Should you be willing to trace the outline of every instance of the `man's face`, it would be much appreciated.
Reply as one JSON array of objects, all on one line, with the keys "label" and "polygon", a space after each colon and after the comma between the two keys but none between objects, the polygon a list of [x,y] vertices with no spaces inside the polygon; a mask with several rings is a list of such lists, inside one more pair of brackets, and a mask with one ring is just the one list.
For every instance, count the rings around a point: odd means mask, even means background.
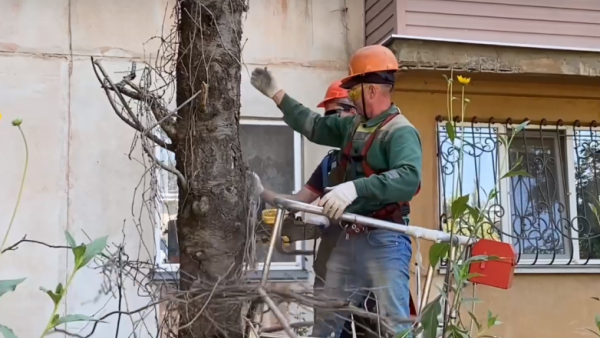
[{"label": "man's face", "polygon": [[363,107],[363,94],[364,96],[364,103],[368,109],[371,104],[371,102],[377,98],[378,92],[380,89],[379,87],[373,84],[357,84],[349,90],[349,97],[357,108],[359,114],[364,115],[365,107]]},{"label": "man's face", "polygon": [[326,113],[332,111],[338,111],[338,114],[342,117],[352,116],[356,114],[356,109],[352,108],[345,107],[335,100],[334,101],[326,103],[325,104],[325,109]]}]

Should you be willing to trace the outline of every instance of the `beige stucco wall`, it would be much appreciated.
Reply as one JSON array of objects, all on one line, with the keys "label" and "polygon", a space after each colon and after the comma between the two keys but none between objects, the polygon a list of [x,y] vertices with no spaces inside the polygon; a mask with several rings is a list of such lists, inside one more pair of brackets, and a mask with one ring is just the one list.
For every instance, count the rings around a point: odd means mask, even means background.
[{"label": "beige stucco wall", "polygon": [[[479,318],[485,318],[488,308],[504,323],[489,333],[505,338],[540,337],[549,338],[591,336],[584,328],[594,328],[594,315],[600,311],[598,303],[589,297],[597,297],[600,278],[597,273],[581,274],[571,274],[562,272],[553,274],[516,274],[511,290],[501,290],[483,286],[477,287],[477,297],[484,302],[476,304],[476,313]],[[481,121],[487,121],[491,116],[500,121],[510,117],[516,120],[526,118],[539,122],[543,117],[550,121],[563,120],[566,126],[578,119],[583,123],[599,120],[600,96],[597,90],[598,79],[581,80],[562,78],[527,78],[523,76],[472,74],[473,85],[466,90],[470,102],[467,119],[476,116]],[[436,116],[446,114],[446,83],[440,72],[409,72],[399,75],[394,101],[420,132],[423,149],[423,182],[421,191],[412,204],[412,224],[430,228],[439,227],[438,194],[438,173],[436,151]],[[420,241],[424,260],[427,265],[429,242]],[[437,276],[434,281],[438,287],[442,285],[442,276]],[[438,288],[433,286],[432,296],[436,296]],[[467,289],[466,297],[471,298],[471,290]],[[412,278],[412,287],[414,292],[416,280]]]},{"label": "beige stucco wall", "polygon": [[[139,215],[141,198],[136,188],[144,172],[143,166],[127,157],[134,134],[112,111],[92,72],[89,56],[102,57],[104,66],[111,72],[128,70],[131,60],[150,56],[157,49],[155,44],[143,44],[152,36],[160,35],[166,8],[171,6],[167,1],[127,0],[92,1],[76,0],[15,0],[0,2],[0,12],[5,14],[0,24],[0,108],[3,118],[0,122],[0,148],[4,159],[0,177],[0,232],[6,228],[17,192],[24,153],[17,129],[10,126],[12,118],[23,118],[30,149],[30,166],[22,204],[9,243],[24,237],[57,245],[65,243],[63,232],[68,229],[80,241],[87,241],[82,229],[92,238],[109,235],[109,243],[126,243],[126,253],[143,261],[154,256],[154,235],[147,214]],[[287,91],[308,106],[315,108],[329,83],[345,74],[348,55],[362,44],[362,0],[315,1],[311,0],[250,0],[250,10],[244,22],[244,68],[242,80],[242,115],[246,117],[282,117],[274,105],[250,87],[249,74],[255,66],[269,66]],[[50,300],[38,287],[53,288],[57,283],[65,281],[72,257],[64,251],[52,250],[35,244],[23,244],[18,251],[5,253],[0,262],[0,279],[28,277],[15,293],[4,295],[0,301],[0,323],[10,326],[20,338],[40,335],[52,308]],[[102,281],[99,271],[88,269],[77,277],[63,307],[74,313],[102,315],[117,309],[117,300],[99,292]],[[303,165],[305,176],[311,172],[326,150],[306,142],[304,146]],[[135,309],[151,300],[137,296],[137,287],[130,285],[126,292],[128,309]],[[116,316],[96,328],[97,336],[114,335]],[[131,334],[131,320],[122,320],[121,337]],[[147,336],[146,328],[138,327],[140,336]],[[132,157],[141,158],[140,149],[135,149]],[[70,325],[69,329],[75,331],[82,326]],[[136,228],[138,217],[144,221]]]}]

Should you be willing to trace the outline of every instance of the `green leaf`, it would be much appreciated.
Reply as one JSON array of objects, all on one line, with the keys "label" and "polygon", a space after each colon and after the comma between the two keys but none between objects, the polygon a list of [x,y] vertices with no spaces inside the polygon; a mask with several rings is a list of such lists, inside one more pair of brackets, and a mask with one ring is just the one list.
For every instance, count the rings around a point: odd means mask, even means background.
[{"label": "green leaf", "polygon": [[454,338],[470,338],[466,330],[464,330],[460,328],[455,325],[450,325],[448,328],[450,335],[449,337]]},{"label": "green leaf", "polygon": [[470,273],[465,276],[465,280],[469,280],[469,279],[477,277],[485,276],[484,274],[474,273]]},{"label": "green leaf", "polygon": [[445,258],[448,253],[450,249],[450,244],[448,243],[434,243],[431,247],[429,251],[429,261],[431,266],[435,269],[436,267],[443,258]]},{"label": "green leaf", "polygon": [[54,328],[57,326],[68,323],[73,322],[86,322],[95,321],[93,322],[99,321],[88,316],[77,314],[72,315],[68,315],[61,317],[57,314],[53,317],[53,318],[50,325],[50,329]]},{"label": "green leaf", "polygon": [[595,324],[596,324],[598,330],[600,331],[600,315],[596,314],[595,320]]},{"label": "green leaf", "polygon": [[455,141],[456,137],[456,132],[453,124],[451,121],[447,121],[445,125],[447,133],[449,138],[452,143]]},{"label": "green leaf", "polygon": [[470,195],[463,195],[465,196],[458,197],[456,200],[452,201],[451,210],[453,220],[454,219],[461,218],[459,217],[463,215],[467,208],[467,204],[469,200]]},{"label": "green leaf", "polygon": [[511,169],[512,170],[517,168],[521,165],[523,157],[522,156],[518,156]]},{"label": "green leaf", "polygon": [[488,194],[488,199],[490,200],[494,200],[498,195],[498,190],[495,188],[493,188],[490,192],[489,196]]},{"label": "green leaf", "polygon": [[512,170],[503,175],[501,179],[503,179],[511,177],[520,176],[533,178],[533,176],[529,173],[526,171],[522,169],[518,169],[520,170]]},{"label": "green leaf", "polygon": [[519,133],[520,131],[524,130],[529,123],[529,121],[524,121],[515,128],[513,134]]},{"label": "green leaf", "polygon": [[59,318],[54,326],[56,326],[67,323],[74,322],[78,322],[99,321],[88,316],[77,314],[73,314],[75,315],[68,315]]},{"label": "green leaf", "polygon": [[394,336],[394,338],[405,338],[410,337],[410,336],[412,329],[410,328],[408,328],[399,333]]},{"label": "green leaf", "polygon": [[600,334],[590,329],[585,329],[587,330],[593,334],[597,337],[600,337]]},{"label": "green leaf", "polygon": [[465,280],[461,273],[461,269],[455,265],[452,268],[452,270],[453,276],[456,282],[458,288],[459,286],[463,284]]},{"label": "green leaf", "polygon": [[86,249],[86,246],[82,245],[76,247],[72,250],[74,255],[75,265],[76,268],[79,269],[84,258]]},{"label": "green leaf", "polygon": [[65,231],[65,235],[68,245],[72,248],[78,247],[74,239],[69,233],[68,231]]},{"label": "green leaf", "polygon": [[497,320],[497,315],[495,316],[494,317],[489,309],[488,312],[487,326],[488,330],[490,328],[501,324],[501,322]]},{"label": "green leaf", "polygon": [[441,297],[437,296],[434,300],[426,305],[423,309],[421,316],[421,324],[423,328],[423,338],[437,338],[437,330],[439,325],[438,316],[441,314],[442,308],[440,301]]},{"label": "green leaf", "polygon": [[59,283],[55,289],[55,293],[58,295],[61,295],[63,291],[63,287],[62,283]]},{"label": "green leaf", "polygon": [[25,280],[27,278],[20,278],[22,279],[6,280],[0,280],[0,297],[6,293],[9,292],[15,291],[17,286]]},{"label": "green leaf", "polygon": [[54,327],[58,324],[56,324],[59,320],[60,316],[59,314],[55,314],[52,318],[50,326],[53,328]]},{"label": "green leaf", "polygon": [[478,330],[479,333],[481,330],[481,325],[474,314],[472,312],[468,312],[469,315],[475,324]]},{"label": "green leaf", "polygon": [[108,236],[104,236],[106,237],[99,238],[86,245],[84,257],[81,263],[78,267],[79,268],[87,265],[95,256],[99,254],[104,250],[107,245]]},{"label": "green leaf", "polygon": [[18,338],[11,329],[5,326],[0,324],[0,334],[2,334],[4,338]]},{"label": "green leaf", "polygon": [[477,223],[479,222],[480,216],[480,210],[477,208],[467,205],[467,209],[469,213],[469,214],[473,219],[474,222]]},{"label": "green leaf", "polygon": [[50,290],[40,287],[40,290],[46,293],[52,300],[55,305],[58,305],[61,299],[61,295]]}]

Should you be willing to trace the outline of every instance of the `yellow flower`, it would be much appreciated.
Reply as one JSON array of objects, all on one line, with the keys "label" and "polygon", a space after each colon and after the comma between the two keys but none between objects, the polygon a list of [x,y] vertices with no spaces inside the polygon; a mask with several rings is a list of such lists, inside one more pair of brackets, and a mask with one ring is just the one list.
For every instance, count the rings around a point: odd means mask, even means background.
[{"label": "yellow flower", "polygon": [[0,121],[2,118],[2,114],[0,112]]},{"label": "yellow flower", "polygon": [[469,85],[471,80],[471,78],[465,77],[459,75],[458,77],[457,75],[457,78],[460,84],[465,85]]}]

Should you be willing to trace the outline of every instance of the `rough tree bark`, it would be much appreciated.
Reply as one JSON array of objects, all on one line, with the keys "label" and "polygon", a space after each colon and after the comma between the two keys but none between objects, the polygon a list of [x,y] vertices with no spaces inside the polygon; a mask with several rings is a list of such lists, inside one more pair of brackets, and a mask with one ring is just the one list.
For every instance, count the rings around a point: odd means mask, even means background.
[{"label": "rough tree bark", "polygon": [[[242,15],[247,9],[246,0],[179,0],[180,18],[178,27],[180,39],[177,69],[177,104],[181,105],[199,91],[204,91],[178,112],[180,117],[175,124],[177,169],[187,178],[189,186],[187,193],[180,187],[178,223],[178,235],[181,252],[180,271],[182,289],[188,289],[194,283],[215,283],[221,278],[220,284],[231,283],[241,274],[245,240],[245,225],[248,209],[245,166],[243,162],[238,132],[240,105]],[[240,336],[240,307],[220,309],[208,307],[196,321],[178,333],[180,337],[205,337]],[[190,322],[203,304],[193,304],[194,310],[180,311],[180,328]]]}]

